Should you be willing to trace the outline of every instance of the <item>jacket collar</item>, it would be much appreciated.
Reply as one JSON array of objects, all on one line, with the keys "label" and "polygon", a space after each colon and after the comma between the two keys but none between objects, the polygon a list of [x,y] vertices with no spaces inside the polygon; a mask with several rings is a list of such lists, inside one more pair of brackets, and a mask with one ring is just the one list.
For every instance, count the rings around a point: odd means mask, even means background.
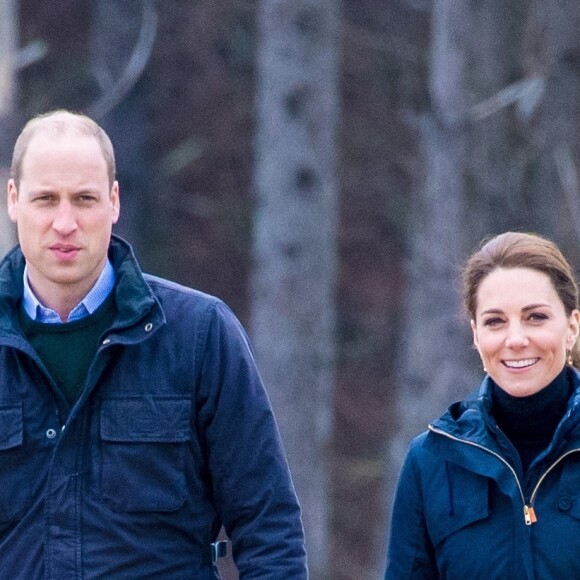
[{"label": "jacket collar", "polygon": [[[118,312],[118,317],[115,323],[115,328],[125,328],[134,326],[146,317],[157,326],[165,322],[164,316],[158,301],[144,277],[136,260],[131,246],[120,237],[113,235],[109,247],[109,257],[116,273],[115,295]],[[25,261],[19,244],[9,252],[0,263],[0,336],[21,336],[14,314],[19,305],[23,290],[23,276]]]},{"label": "jacket collar", "polygon": [[[445,432],[452,436],[478,444],[490,447],[495,447],[494,438],[490,438],[490,431],[496,431],[495,423],[491,417],[492,397],[492,383],[490,378],[486,376],[479,388],[461,401],[452,404],[440,418],[433,422],[432,427]],[[573,383],[573,393],[570,398],[566,412],[557,429],[554,439],[577,439],[580,444],[580,429],[576,429],[580,421],[580,371],[571,367],[569,376]]]},{"label": "jacket collar", "polygon": [[109,257],[115,271],[116,279],[115,293],[117,308],[119,312],[119,320],[116,326],[132,326],[141,320],[145,314],[149,314],[153,310],[164,319],[160,306],[141,270],[134,255],[132,248],[125,240],[113,234],[109,250]]}]

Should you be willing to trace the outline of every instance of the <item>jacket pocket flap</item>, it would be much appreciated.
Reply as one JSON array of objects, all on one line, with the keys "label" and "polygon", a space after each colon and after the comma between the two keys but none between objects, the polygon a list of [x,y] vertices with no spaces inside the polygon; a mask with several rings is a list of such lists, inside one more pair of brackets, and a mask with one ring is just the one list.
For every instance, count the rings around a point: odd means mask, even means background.
[{"label": "jacket pocket flap", "polygon": [[432,540],[435,546],[454,533],[489,517],[489,481],[484,477],[471,472],[451,463],[446,463],[445,469],[440,470],[441,478],[434,478],[431,485],[426,513],[427,523]]},{"label": "jacket pocket flap", "polygon": [[163,443],[177,443],[189,440],[189,423],[191,407],[190,398],[146,397],[137,397],[106,399],[102,401],[100,425],[101,429],[101,438],[106,441],[116,442]]},{"label": "jacket pocket flap", "polygon": [[23,426],[22,407],[18,404],[13,405],[7,404],[0,404],[0,450],[6,450],[21,445],[23,441]]}]

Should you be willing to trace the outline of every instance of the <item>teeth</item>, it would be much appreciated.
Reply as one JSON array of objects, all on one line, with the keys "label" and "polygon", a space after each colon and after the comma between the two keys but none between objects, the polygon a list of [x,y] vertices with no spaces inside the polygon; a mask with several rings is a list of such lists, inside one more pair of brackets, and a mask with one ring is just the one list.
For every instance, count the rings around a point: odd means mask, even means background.
[{"label": "teeth", "polygon": [[521,368],[525,367],[530,366],[536,362],[537,362],[538,358],[529,358],[531,359],[516,360],[508,361],[504,361],[505,365],[511,368]]}]

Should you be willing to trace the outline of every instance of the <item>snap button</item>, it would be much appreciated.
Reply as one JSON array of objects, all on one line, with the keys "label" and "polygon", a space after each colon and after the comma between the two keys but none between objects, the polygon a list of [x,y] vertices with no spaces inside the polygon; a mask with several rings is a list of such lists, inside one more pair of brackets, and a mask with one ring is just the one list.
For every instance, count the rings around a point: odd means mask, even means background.
[{"label": "snap button", "polygon": [[147,332],[151,331],[153,327],[152,323],[147,323],[145,326],[145,331]]},{"label": "snap button", "polygon": [[563,496],[559,498],[558,502],[558,506],[560,510],[565,511],[569,510],[571,508],[572,504],[571,498],[567,496]]},{"label": "snap button", "polygon": [[112,341],[108,338],[107,338],[102,341],[103,346],[104,345],[106,345],[110,343]]},{"label": "snap button", "polygon": [[56,433],[57,434],[55,429],[49,428],[46,432],[46,437],[50,439],[52,439],[56,437]]}]

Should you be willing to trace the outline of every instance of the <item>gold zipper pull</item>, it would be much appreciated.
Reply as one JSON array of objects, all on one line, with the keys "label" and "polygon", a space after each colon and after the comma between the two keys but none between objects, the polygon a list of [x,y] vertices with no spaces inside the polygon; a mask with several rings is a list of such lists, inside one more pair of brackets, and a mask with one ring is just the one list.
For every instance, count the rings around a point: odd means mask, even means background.
[{"label": "gold zipper pull", "polygon": [[537,516],[536,516],[534,508],[531,506],[524,505],[524,513],[525,523],[526,525],[530,525],[537,522]]}]

